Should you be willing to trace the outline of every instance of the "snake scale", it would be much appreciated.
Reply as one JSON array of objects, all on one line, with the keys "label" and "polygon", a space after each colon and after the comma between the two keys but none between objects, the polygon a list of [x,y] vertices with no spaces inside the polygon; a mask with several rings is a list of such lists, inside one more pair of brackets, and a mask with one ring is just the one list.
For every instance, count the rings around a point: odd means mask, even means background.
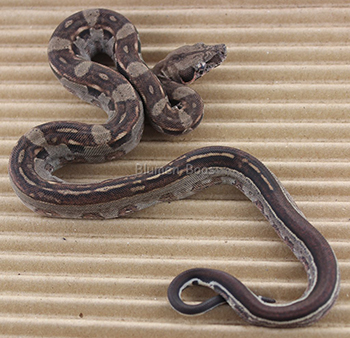
[{"label": "snake scale", "polygon": [[[133,24],[120,14],[106,9],[89,9],[74,14],[63,21],[56,29],[49,42],[48,53],[51,68],[63,86],[83,100],[96,105],[107,113],[109,119],[103,124],[87,124],[67,121],[51,122],[37,126],[22,136],[12,151],[9,163],[9,175],[12,186],[24,204],[39,214],[52,217],[92,219],[103,219],[120,217],[161,202],[167,202],[184,198],[213,185],[224,184],[233,185],[243,192],[259,209],[279,235],[305,267],[308,278],[308,287],[303,296],[296,301],[286,304],[278,304],[268,298],[257,296],[230,274],[212,269],[199,268],[185,271],[174,279],[168,288],[168,298],[173,308],[183,314],[196,314],[208,311],[218,305],[227,302],[241,316],[251,324],[273,327],[294,327],[313,323],[324,315],[333,305],[339,292],[340,278],[337,260],[327,241],[307,220],[275,176],[257,159],[248,153],[234,148],[218,146],[207,147],[190,151],[155,171],[87,184],[77,184],[64,181],[54,176],[55,170],[69,163],[80,162],[102,162],[116,159],[130,151],[138,144],[142,134],[145,114],[153,127],[160,132],[172,135],[183,135],[197,127],[203,116],[203,100],[194,90],[186,86],[223,62],[226,57],[226,48],[224,44],[209,46],[202,43],[178,48],[150,69],[142,59],[138,34]],[[200,304],[187,304],[182,301],[181,294],[185,288],[194,285],[203,285],[216,291],[218,295]],[[93,61],[100,52],[106,54],[115,62],[115,69]]]}]

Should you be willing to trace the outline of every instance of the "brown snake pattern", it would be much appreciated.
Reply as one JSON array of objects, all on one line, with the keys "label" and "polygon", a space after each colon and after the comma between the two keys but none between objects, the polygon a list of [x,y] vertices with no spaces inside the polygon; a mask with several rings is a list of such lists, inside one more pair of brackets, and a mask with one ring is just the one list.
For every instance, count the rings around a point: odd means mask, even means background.
[{"label": "brown snake pattern", "polygon": [[[194,269],[179,275],[170,285],[168,295],[171,305],[181,313],[192,314],[204,312],[224,302],[228,302],[241,316],[253,324],[275,327],[288,327],[309,324],[322,317],[333,305],[338,295],[340,278],[337,261],[330,246],[320,233],[307,221],[278,180],[259,160],[241,150],[225,147],[210,147],[194,150],[183,155],[156,171],[88,184],[68,183],[54,176],[55,170],[69,163],[80,162],[102,162],[118,158],[137,146],[142,134],[144,121],[144,110],[150,122],[158,131],[173,135],[181,135],[194,129],[202,119],[203,103],[199,95],[192,89],[186,86],[223,62],[226,57],[226,45],[207,46],[202,43],[178,48],[150,70],[143,61],[140,52],[140,44],[136,29],[123,15],[104,9],[90,9],[74,14],[66,19],[57,27],[50,40],[48,50],[50,66],[62,84],[70,91],[85,101],[101,107],[108,115],[107,123],[92,125],[67,121],[51,122],[36,127],[21,137],[11,154],[9,165],[9,173],[12,186],[25,205],[40,214],[52,217],[102,219],[120,217],[160,202],[171,201],[184,198],[213,185],[220,184],[234,185],[256,204],[280,236],[304,265],[308,276],[309,284],[307,291],[299,300],[285,305],[276,305],[268,298],[257,296],[233,277],[222,272],[210,269]],[[199,305],[186,305],[180,298],[182,290],[191,285],[203,285],[214,289],[219,295]],[[114,61],[116,70],[92,61],[98,53],[105,53]]]},{"label": "brown snake pattern", "polygon": [[[122,184],[120,180],[88,185],[77,185],[64,183],[51,174],[57,169],[68,163],[79,162],[102,162],[118,158],[133,149],[139,142],[143,131],[144,121],[144,108],[150,122],[159,131],[167,134],[181,135],[194,129],[202,119],[203,111],[203,103],[201,97],[192,89],[184,85],[191,83],[221,63],[226,57],[226,45],[205,46],[202,42],[192,46],[183,46],[172,52],[151,71],[143,61],[140,52],[140,43],[136,29],[123,15],[104,9],[91,9],[74,14],[62,22],[56,29],[49,42],[48,53],[51,68],[62,84],[70,91],[83,100],[101,107],[108,114],[108,121],[104,124],[92,125],[74,122],[50,122],[34,128],[21,138],[12,153],[9,172],[14,189],[25,204],[35,211],[47,216],[77,218],[112,218],[121,216],[141,208],[135,203],[118,201],[122,196],[117,197],[114,190]],[[116,70],[90,60],[99,53],[105,53],[115,62]],[[141,191],[143,185],[130,191],[136,193],[135,189]],[[129,181],[137,181],[137,177],[130,177]]]}]

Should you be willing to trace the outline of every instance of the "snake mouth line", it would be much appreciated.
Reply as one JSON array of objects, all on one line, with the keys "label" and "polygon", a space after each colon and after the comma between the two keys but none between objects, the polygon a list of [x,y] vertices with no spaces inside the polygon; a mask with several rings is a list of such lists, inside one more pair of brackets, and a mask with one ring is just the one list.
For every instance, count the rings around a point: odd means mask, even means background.
[{"label": "snake mouth line", "polygon": [[210,70],[219,66],[224,62],[227,56],[227,49],[226,45],[222,44],[217,45],[213,46],[213,54],[211,58],[199,65],[199,69],[197,71],[198,78],[209,72]]}]

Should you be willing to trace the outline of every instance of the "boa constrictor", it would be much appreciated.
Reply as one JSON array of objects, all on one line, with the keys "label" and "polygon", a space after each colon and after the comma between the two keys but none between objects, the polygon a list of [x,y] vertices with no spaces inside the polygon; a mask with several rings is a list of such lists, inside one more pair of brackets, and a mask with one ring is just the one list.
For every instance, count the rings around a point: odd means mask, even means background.
[{"label": "boa constrictor", "polygon": [[[131,150],[138,144],[143,130],[144,109],[150,122],[158,131],[173,135],[184,134],[194,129],[202,119],[203,103],[199,95],[184,84],[189,84],[223,62],[226,57],[226,45],[207,46],[201,43],[178,48],[150,70],[142,60],[138,35],[135,27],[123,16],[107,9],[89,9],[72,15],[59,25],[50,39],[48,50],[50,66],[62,84],[70,91],[83,100],[101,107],[108,115],[107,123],[90,125],[76,122],[51,122],[35,127],[22,137],[12,151],[9,164],[9,174],[13,188],[24,204],[39,214],[52,217],[99,219],[120,217],[163,201],[171,201],[184,198],[213,185],[224,184],[234,185],[253,201],[270,222],[279,235],[304,265],[309,279],[308,289],[300,299],[288,304],[274,304],[273,300],[255,295],[235,278],[223,272],[211,269],[192,269],[177,276],[169,287],[168,296],[171,305],[178,311],[185,314],[201,313],[227,301],[241,316],[253,324],[275,327],[288,327],[305,325],[319,319],[331,308],[339,293],[339,271],[336,258],[327,241],[305,218],[275,176],[257,159],[241,150],[225,147],[207,147],[188,152],[158,170],[90,184],[76,184],[66,182],[52,175],[58,168],[72,162],[102,162],[117,158]],[[204,285],[216,291],[219,295],[198,305],[185,304],[180,297],[183,289],[191,285]],[[99,53],[105,53],[114,61],[116,70],[91,60]]]}]

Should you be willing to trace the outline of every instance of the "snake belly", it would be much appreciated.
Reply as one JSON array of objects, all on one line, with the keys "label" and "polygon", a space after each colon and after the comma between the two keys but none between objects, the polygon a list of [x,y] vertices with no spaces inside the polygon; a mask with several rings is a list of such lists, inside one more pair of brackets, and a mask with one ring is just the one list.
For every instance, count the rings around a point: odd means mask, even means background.
[{"label": "snake belly", "polygon": [[[226,302],[251,324],[273,327],[294,327],[312,323],[319,319],[332,307],[339,293],[340,278],[337,260],[327,241],[305,218],[278,180],[258,159],[238,149],[218,146],[196,149],[181,156],[157,170],[94,183],[80,184],[66,182],[53,175],[58,168],[70,163],[85,162],[102,162],[115,159],[127,153],[138,144],[142,134],[145,112],[149,121],[158,131],[173,135],[182,135],[197,127],[202,118],[203,102],[195,91],[186,86],[223,62],[226,57],[226,47],[222,45],[207,46],[201,43],[191,46],[183,46],[171,53],[151,70],[143,61],[140,52],[140,44],[136,28],[124,17],[118,13],[104,9],[90,9],[73,14],[60,24],[51,37],[48,50],[50,66],[64,87],[83,100],[101,107],[109,115],[105,124],[89,124],[65,121],[49,122],[34,128],[21,137],[11,154],[9,164],[9,174],[12,187],[24,204],[37,213],[51,217],[93,219],[103,219],[121,217],[158,203],[182,199],[213,185],[224,184],[233,185],[243,192],[259,209],[279,235],[305,267],[308,277],[308,288],[301,298],[289,304],[275,304],[265,297],[257,296],[231,275],[218,270],[197,268],[185,271],[173,280],[168,291],[168,297],[172,307],[181,313],[190,315],[205,312],[222,303]],[[194,285],[203,285],[216,291],[219,295],[197,305],[188,305],[181,300],[181,293],[185,288]],[[114,61],[116,70],[92,61],[98,53],[105,53]]]},{"label": "snake belly", "polygon": [[[245,152],[234,148],[220,147],[207,147],[185,154],[192,172],[197,172],[197,179],[192,179],[195,183],[196,189],[201,190],[205,187],[217,184],[226,184],[233,185],[245,194],[256,206],[270,223],[279,236],[287,245],[303,265],[307,273],[308,285],[306,290],[300,298],[290,303],[280,304],[273,299],[257,295],[249,289],[237,279],[228,273],[214,269],[202,268],[196,268],[188,270],[175,277],[168,289],[168,298],[172,307],[181,314],[194,315],[204,313],[224,303],[228,303],[244,320],[254,325],[276,328],[289,328],[305,326],[317,321],[325,315],[334,304],[338,296],[340,288],[340,273],[338,264],[335,254],[327,241],[318,230],[311,225],[297,206],[290,195],[272,172],[256,158]],[[214,290],[218,295],[198,304],[187,304],[182,300],[181,295],[184,289],[193,286],[203,286]]]}]

